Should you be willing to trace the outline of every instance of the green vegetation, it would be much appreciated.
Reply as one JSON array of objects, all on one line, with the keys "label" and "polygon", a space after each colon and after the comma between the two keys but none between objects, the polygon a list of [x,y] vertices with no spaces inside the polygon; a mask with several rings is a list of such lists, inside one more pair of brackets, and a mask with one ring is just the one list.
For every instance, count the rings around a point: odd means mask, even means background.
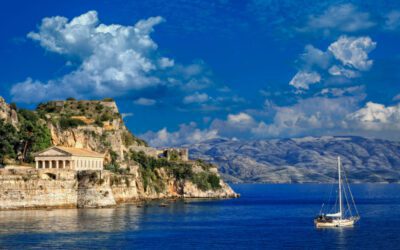
[{"label": "green vegetation", "polygon": [[65,130],[65,129],[78,127],[78,126],[82,125],[86,125],[85,124],[82,120],[70,118],[71,117],[61,117],[61,119],[59,121],[60,127]]},{"label": "green vegetation", "polygon": [[108,102],[114,102],[114,99],[112,98],[105,98],[101,101]]},{"label": "green vegetation", "polygon": [[134,151],[131,151],[131,160],[137,162],[140,166],[140,170],[144,185],[146,190],[151,185],[158,193],[160,190],[164,190],[163,183],[157,169],[162,167],[164,168],[179,181],[189,180],[193,182],[198,188],[204,191],[208,190],[213,189],[213,190],[221,188],[219,183],[220,179],[216,174],[206,171],[198,173],[194,173],[192,165],[188,163],[176,161],[169,161],[164,158],[160,159],[148,156],[142,151],[138,152]]},{"label": "green vegetation", "polygon": [[32,153],[40,151],[51,145],[51,134],[45,123],[41,122],[39,116],[35,112],[28,110],[22,109],[18,111],[18,116],[20,125],[19,132],[19,137],[22,148],[22,162],[30,162],[34,161]]},{"label": "green vegetation", "polygon": [[114,173],[121,174],[126,174],[130,171],[127,169],[121,168],[119,164],[118,163],[118,157],[117,153],[111,150],[110,152],[111,162],[105,166],[105,170],[108,170]]},{"label": "green vegetation", "polygon": [[49,116],[54,119],[55,122],[62,122],[63,128],[68,128],[80,125],[75,121],[70,120],[72,116],[83,116],[89,119],[93,119],[95,125],[103,127],[103,121],[111,121],[120,118],[120,114],[114,112],[112,108],[103,105],[101,101],[93,101],[77,100],[73,98],[69,98],[65,101],[51,101],[46,103],[42,103],[37,106],[37,111],[41,118],[46,119],[45,115]]},{"label": "green vegetation", "polygon": [[0,164],[4,164],[5,159],[17,160],[17,156],[20,155],[18,159],[23,162],[33,162],[33,152],[41,151],[51,145],[51,135],[49,130],[45,124],[40,120],[39,116],[35,112],[23,109],[19,109],[18,112],[19,125],[18,130],[10,124],[6,123],[2,120],[0,122]]},{"label": "green vegetation", "polygon": [[16,158],[16,146],[17,148],[19,142],[19,138],[16,130],[11,124],[7,123],[0,119],[0,164],[3,165],[5,160],[8,159],[12,159]]},{"label": "green vegetation", "polygon": [[179,153],[175,150],[171,150],[169,153],[169,158],[171,161],[175,161],[179,160]]},{"label": "green vegetation", "polygon": [[129,131],[125,131],[122,133],[122,137],[123,143],[126,147],[128,147],[132,145],[136,144],[140,146],[147,146],[147,143],[143,140],[136,137],[130,132]]},{"label": "green vegetation", "polygon": [[200,189],[204,191],[212,189],[213,190],[215,190],[221,188],[220,184],[220,180],[218,176],[216,174],[207,172],[201,172],[196,174],[195,174],[192,179],[193,183]]}]

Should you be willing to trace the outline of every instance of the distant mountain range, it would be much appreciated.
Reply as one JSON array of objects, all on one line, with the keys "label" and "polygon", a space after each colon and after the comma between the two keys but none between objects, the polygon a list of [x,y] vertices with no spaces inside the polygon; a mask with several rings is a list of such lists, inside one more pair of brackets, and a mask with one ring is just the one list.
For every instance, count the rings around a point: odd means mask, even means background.
[{"label": "distant mountain range", "polygon": [[389,183],[396,182],[400,183],[400,142],[351,136],[337,137],[325,136],[327,137],[310,137],[291,139],[282,139],[247,141],[216,139],[189,145],[191,157],[211,161],[217,164],[224,179],[230,182],[252,182],[275,183],[305,183],[309,182],[318,183],[332,182],[336,181],[337,176],[336,159],[340,155],[350,182],[380,182]]}]

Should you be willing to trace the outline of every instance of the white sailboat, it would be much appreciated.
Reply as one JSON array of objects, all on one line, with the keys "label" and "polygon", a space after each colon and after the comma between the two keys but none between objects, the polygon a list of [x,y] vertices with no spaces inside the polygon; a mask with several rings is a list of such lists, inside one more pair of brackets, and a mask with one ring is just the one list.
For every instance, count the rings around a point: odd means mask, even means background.
[{"label": "white sailboat", "polygon": [[[343,172],[345,177],[345,185],[343,185],[342,176],[342,169],[340,157],[338,157],[338,198],[335,207],[336,211],[332,213],[322,213],[322,208],[319,215],[315,218],[314,222],[317,227],[350,227],[354,225],[360,218],[357,209],[355,205],[354,199],[349,186],[345,172]],[[343,195],[347,206],[345,209],[343,206]],[[356,214],[353,216],[353,207]],[[349,198],[351,200],[349,203]],[[352,202],[352,206],[350,205]]]}]

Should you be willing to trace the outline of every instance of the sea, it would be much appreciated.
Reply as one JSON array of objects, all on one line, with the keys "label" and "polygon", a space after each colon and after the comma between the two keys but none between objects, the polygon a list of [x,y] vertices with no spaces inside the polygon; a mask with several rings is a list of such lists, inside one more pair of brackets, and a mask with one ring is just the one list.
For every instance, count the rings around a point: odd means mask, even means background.
[{"label": "sea", "polygon": [[159,201],[150,202],[140,207],[134,204],[122,205],[114,208],[92,209],[64,209],[44,210],[0,211],[0,249],[208,249],[353,249],[400,249],[400,184],[356,184],[351,186],[361,219],[353,228],[342,228],[320,229],[314,227],[313,220],[331,194],[332,185],[310,184],[238,184],[231,187],[241,195],[240,199],[212,200],[167,201],[168,207],[161,207]]}]

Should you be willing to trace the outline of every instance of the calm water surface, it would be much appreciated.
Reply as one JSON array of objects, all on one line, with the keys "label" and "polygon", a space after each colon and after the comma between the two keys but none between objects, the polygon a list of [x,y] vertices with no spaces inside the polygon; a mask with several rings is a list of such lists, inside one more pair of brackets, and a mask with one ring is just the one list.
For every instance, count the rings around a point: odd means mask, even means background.
[{"label": "calm water surface", "polygon": [[0,211],[0,248],[13,249],[22,249],[71,248],[76,249],[89,248],[182,249],[272,249],[279,248],[324,249],[400,249],[400,185],[382,185],[378,184],[356,185],[352,187],[362,219],[354,228],[338,229],[316,229],[313,224],[313,217],[319,212],[321,205],[329,196],[331,185],[233,185],[234,189],[242,195],[240,199],[207,201],[175,202],[166,208],[158,207],[157,203],[153,203],[146,207],[139,208],[134,205],[127,205],[110,209],[74,209],[56,210]]}]

